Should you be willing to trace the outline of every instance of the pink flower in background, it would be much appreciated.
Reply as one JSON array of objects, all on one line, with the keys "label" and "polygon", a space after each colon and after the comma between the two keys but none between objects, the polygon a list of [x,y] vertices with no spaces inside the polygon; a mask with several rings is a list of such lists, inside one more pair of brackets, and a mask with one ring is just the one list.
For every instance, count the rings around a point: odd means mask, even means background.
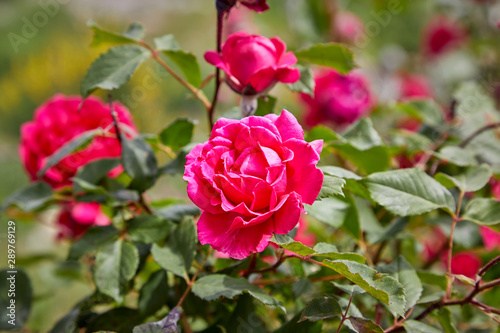
[{"label": "pink flower in background", "polygon": [[[21,142],[19,150],[22,162],[32,181],[37,180],[37,173],[43,169],[49,157],[69,141],[85,132],[99,127],[104,129],[110,127],[109,133],[115,133],[112,123],[112,119],[109,106],[95,97],[88,97],[80,111],[78,109],[83,99],[79,96],[70,97],[58,94],[36,109],[33,121],[26,122],[21,127]],[[67,156],[54,166],[48,169],[42,179],[48,183],[54,188],[71,185],[71,179],[76,173],[78,168],[92,161],[104,158],[121,156],[121,147],[117,139],[112,137],[96,136],[89,145],[82,150]],[[119,122],[127,126],[135,133],[135,126],[130,113],[125,107],[118,103],[113,103],[114,109],[117,113]],[[117,175],[123,168],[120,166],[111,171],[110,175]]]},{"label": "pink flower in background", "polygon": [[490,181],[491,187],[491,193],[496,200],[499,201],[500,201],[500,181],[496,180],[497,179],[493,179]]},{"label": "pink flower in background", "polygon": [[350,43],[354,43],[357,37],[364,33],[365,27],[363,21],[359,17],[353,13],[345,11],[341,11],[335,16],[334,27],[334,33],[338,36],[340,40],[345,41]]},{"label": "pink flower in background", "polygon": [[303,210],[303,203],[312,204],[320,191],[323,181],[323,173],[316,167],[322,147],[322,141],[305,142],[302,127],[290,112],[283,110],[280,116],[272,114],[261,117],[248,117],[240,121],[222,118],[214,126],[209,141],[194,147],[187,157],[184,178],[188,183],[187,191],[190,198],[203,211],[198,223],[198,236],[201,244],[210,244],[218,251],[229,254],[232,258],[243,259],[252,253],[261,252],[266,248],[273,233],[285,234],[295,227]]},{"label": "pink flower in background", "polygon": [[62,210],[58,216],[57,223],[59,231],[58,238],[67,238],[74,239],[83,236],[90,227],[95,226],[103,226],[111,224],[111,221],[109,217],[103,213],[99,204],[94,202],[82,202],[76,203],[70,203],[64,204]]},{"label": "pink flower in background", "polygon": [[374,104],[374,98],[369,88],[368,80],[360,72],[356,71],[343,75],[332,69],[322,72],[315,77],[315,81],[314,98],[306,94],[301,94],[301,98],[306,103],[307,111],[305,121],[308,126],[314,126],[323,123],[329,122],[339,126],[347,125],[352,123],[370,111]]},{"label": "pink flower in background", "polygon": [[276,37],[270,39],[256,35],[250,35],[244,32],[239,32],[230,35],[222,48],[222,53],[220,54],[214,51],[209,51],[205,53],[205,58],[207,62],[221,69],[226,73],[228,85],[236,92],[243,95],[254,95],[263,94],[273,87],[276,82],[293,83],[299,80],[300,76],[299,69],[291,67],[298,61],[292,52],[286,52],[286,45],[283,41]]},{"label": "pink flower in background", "polygon": [[400,77],[400,99],[403,100],[415,98],[433,98],[434,96],[431,85],[427,78],[425,76],[416,74],[402,74]]},{"label": "pink flower in background", "polygon": [[[463,251],[452,256],[451,265],[451,273],[457,275],[463,275],[469,278],[474,279],[480,268],[482,264],[481,260],[479,256],[473,252],[469,251]],[[443,252],[443,262],[447,267],[448,257],[448,252]]]},{"label": "pink flower in background", "polygon": [[[268,3],[267,5],[267,0],[236,0],[238,1],[235,1],[240,3],[244,6],[250,9],[254,10],[258,12],[262,12],[268,10],[269,8]],[[229,1],[233,1],[234,2],[233,0],[229,0]]]},{"label": "pink flower in background", "polygon": [[422,47],[424,55],[430,58],[441,55],[460,46],[466,40],[466,32],[460,24],[444,16],[437,16],[430,21],[424,31],[423,36],[423,45]]},{"label": "pink flower in background", "polygon": [[423,250],[421,254],[425,263],[429,262],[433,260],[441,254],[447,245],[447,237],[439,227],[434,227],[432,233],[426,235],[423,244]]},{"label": "pink flower in background", "polygon": [[495,249],[499,249],[500,251],[500,232],[494,230],[488,227],[484,226],[480,226],[480,234],[482,238],[485,248],[490,251]]}]

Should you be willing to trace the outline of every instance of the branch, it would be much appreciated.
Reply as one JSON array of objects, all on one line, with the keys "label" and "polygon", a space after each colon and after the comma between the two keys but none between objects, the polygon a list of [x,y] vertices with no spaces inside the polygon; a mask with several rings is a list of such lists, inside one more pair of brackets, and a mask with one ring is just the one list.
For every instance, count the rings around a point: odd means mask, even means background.
[{"label": "branch", "polygon": [[480,270],[478,274],[481,277],[491,268],[496,265],[496,264],[500,262],[500,256],[497,257],[493,259],[487,264],[482,268]]},{"label": "branch", "polygon": [[160,65],[166,69],[169,74],[190,91],[192,92],[194,96],[198,98],[203,104],[208,111],[212,106],[210,102],[205,95],[201,90],[193,86],[189,83],[180,77],[159,55],[157,51],[144,41],[137,42],[142,46],[148,49],[151,53],[152,58],[157,61]]},{"label": "branch", "polygon": [[345,313],[343,314],[337,330],[336,333],[339,333],[342,326],[346,319],[348,311],[352,302],[352,300],[354,296],[354,294],[353,293],[350,297],[350,299],[348,305],[347,305]]},{"label": "branch", "polygon": [[[220,73],[220,69],[216,66],[215,76],[216,80],[215,81],[215,90],[210,109],[208,111],[208,119],[210,128],[210,132],[214,125],[214,117],[215,109],[218,99],[218,95],[221,82]],[[220,53],[221,51],[222,35],[223,23],[223,19],[224,13],[221,14],[217,13],[217,27],[216,36],[217,52]]]},{"label": "branch", "polygon": [[487,131],[500,127],[500,122],[495,123],[491,124],[490,124],[483,127],[479,129],[473,133],[468,137],[462,141],[462,142],[459,146],[460,148],[464,148],[474,139],[481,134]]}]

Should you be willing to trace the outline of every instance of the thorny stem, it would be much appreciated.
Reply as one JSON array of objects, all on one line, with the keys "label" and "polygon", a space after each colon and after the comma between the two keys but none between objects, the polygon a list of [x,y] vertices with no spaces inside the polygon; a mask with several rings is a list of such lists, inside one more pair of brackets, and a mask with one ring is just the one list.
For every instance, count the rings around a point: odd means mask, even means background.
[{"label": "thorny stem", "polygon": [[478,136],[483,133],[489,130],[491,130],[500,127],[500,122],[496,122],[498,123],[493,123],[485,126],[479,129],[470,135],[470,136],[463,140],[459,146],[460,148],[464,148],[473,140]]},{"label": "thorny stem", "polygon": [[500,256],[497,257],[493,259],[482,268],[478,273],[478,274],[481,278],[486,272],[487,271],[498,263],[500,262]]},{"label": "thorny stem", "polygon": [[117,139],[118,139],[120,146],[122,145],[122,138],[118,123],[116,111],[114,110],[112,102],[113,102],[111,94],[108,94],[109,105],[110,107],[110,112],[112,117],[115,130]]},{"label": "thorny stem", "polygon": [[[218,96],[219,90],[221,84],[221,80],[220,75],[221,77],[220,69],[216,66],[215,77],[215,88],[213,97],[210,109],[208,111],[208,120],[210,128],[210,132],[212,130],[214,123],[214,118],[215,108],[218,100]],[[223,22],[223,14],[221,15],[217,14],[217,27],[216,36],[217,52],[220,53],[221,51],[222,36]]]},{"label": "thorny stem", "polygon": [[374,266],[374,262],[372,259],[367,246],[362,232],[360,232],[360,238],[358,242],[359,247],[361,248],[364,253],[366,258],[369,265],[373,267]]},{"label": "thorny stem", "polygon": [[151,53],[153,59],[158,62],[161,66],[165,68],[169,74],[190,91],[196,97],[202,102],[206,110],[210,110],[212,106],[210,102],[205,95],[201,90],[193,86],[189,83],[180,77],[159,55],[157,51],[144,41],[137,42],[142,46],[148,49]]},{"label": "thorny stem", "polygon": [[154,213],[147,203],[144,196],[144,193],[139,193],[139,203],[141,207],[142,208],[146,211],[145,212],[151,215]]},{"label": "thorny stem", "polygon": [[212,252],[213,251],[210,247],[205,257],[200,266],[195,273],[191,279],[186,278],[187,287],[176,306],[180,307],[191,290],[192,286],[196,280],[198,274],[202,271],[205,264],[208,259],[208,258]]},{"label": "thorny stem", "polygon": [[348,305],[347,305],[345,313],[343,314],[337,330],[336,333],[339,333],[341,328],[347,317],[347,314],[351,304],[352,300],[354,296],[354,295],[355,294],[351,295]]}]

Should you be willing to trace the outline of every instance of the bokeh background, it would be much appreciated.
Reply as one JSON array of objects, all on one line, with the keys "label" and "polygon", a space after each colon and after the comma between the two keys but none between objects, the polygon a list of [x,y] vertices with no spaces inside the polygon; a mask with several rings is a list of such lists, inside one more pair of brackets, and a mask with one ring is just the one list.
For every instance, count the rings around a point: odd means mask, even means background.
[{"label": "bokeh background", "polygon": [[[269,37],[278,36],[293,50],[318,42],[327,42],[333,39],[330,16],[332,10],[347,10],[362,18],[367,30],[366,38],[354,48],[357,63],[367,74],[380,107],[373,115],[377,127],[389,126],[388,111],[383,108],[398,98],[398,73],[405,72],[424,74],[429,78],[438,101],[447,106],[451,101],[451,92],[458,83],[470,79],[478,80],[485,89],[495,97],[499,70],[500,31],[497,26],[500,15],[500,5],[492,1],[453,0],[367,0],[363,1],[293,0],[269,0],[270,10],[262,14],[242,13],[235,27]],[[213,73],[213,68],[203,60],[203,52],[215,48],[215,5],[211,0],[0,0],[0,201],[29,182],[18,157],[19,128],[22,123],[31,120],[36,107],[56,93],[79,94],[80,84],[90,64],[105,48],[91,48],[92,31],[86,24],[91,19],[102,27],[114,31],[125,31],[131,22],[141,22],[147,30],[147,40],[172,32],[184,49],[192,52],[198,57],[203,78]],[[69,244],[56,241],[52,212],[46,213],[37,224],[28,216],[16,216],[17,230],[17,265],[25,268],[32,279],[35,299],[27,331],[45,332],[80,299],[91,291],[83,267],[63,261]],[[202,141],[208,136],[205,110],[187,91],[149,59],[124,88],[113,92],[113,97],[127,106],[134,116],[137,125],[141,133],[157,133],[176,117],[183,116],[198,120],[194,141]],[[421,51],[422,35],[428,22],[437,15],[443,15],[461,22],[468,34],[466,45],[432,61],[426,60]],[[180,177],[164,177],[149,194],[153,197],[171,197],[185,199],[185,186]],[[280,85],[271,94],[279,97],[277,109],[286,108],[300,117],[303,109],[296,95]],[[237,98],[225,87],[221,94],[218,117],[238,104]],[[393,15],[386,10],[395,1],[402,7],[401,13]],[[5,250],[0,251],[0,268],[6,264]],[[212,96],[211,84],[205,88],[207,96]],[[0,229],[0,237],[5,237],[5,231]],[[153,86],[144,82],[157,82]]]}]

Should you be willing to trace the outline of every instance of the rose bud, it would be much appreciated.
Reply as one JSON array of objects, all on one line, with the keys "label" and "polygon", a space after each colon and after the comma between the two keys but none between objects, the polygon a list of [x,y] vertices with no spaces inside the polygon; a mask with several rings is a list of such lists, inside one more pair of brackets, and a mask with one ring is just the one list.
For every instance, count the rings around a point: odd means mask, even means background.
[{"label": "rose bud", "polygon": [[432,19],[428,24],[423,33],[423,43],[422,47],[424,55],[431,58],[441,55],[460,46],[465,40],[466,36],[466,32],[459,23],[455,22],[444,16],[439,16]]},{"label": "rose bud", "polygon": [[250,35],[244,32],[239,32],[230,35],[222,48],[222,53],[220,54],[214,51],[209,51],[205,53],[205,58],[207,62],[223,70],[226,74],[226,82],[235,92],[242,95],[251,96],[265,95],[274,85],[276,82],[293,83],[300,79],[300,74],[299,69],[290,67],[298,61],[292,52],[286,52],[286,44],[276,37],[270,39],[256,35]]},{"label": "rose bud", "polygon": [[313,204],[323,184],[323,173],[316,167],[322,147],[322,141],[305,142],[303,128],[289,111],[283,110],[280,116],[270,114],[263,117],[250,117],[237,120],[221,118],[215,125],[208,141],[194,147],[186,158],[184,178],[188,183],[187,188],[188,196],[202,211],[197,226],[199,240],[203,244],[211,244],[214,249],[227,254],[236,259],[246,258],[252,253],[262,252],[268,245],[273,233],[286,234],[296,226],[304,209],[303,204]]},{"label": "rose bud", "polygon": [[[104,158],[115,158],[121,156],[121,146],[115,135],[115,131],[109,105],[92,96],[85,100],[81,109],[78,108],[82,102],[82,97],[69,97],[58,94],[36,109],[33,121],[26,122],[21,127],[21,141],[19,149],[21,160],[32,181],[38,180],[37,175],[45,166],[50,156],[71,140],[87,131],[98,128],[109,129],[108,136],[99,135],[95,137],[90,144],[83,149],[64,158],[54,166],[49,168],[42,179],[56,189],[65,186],[71,185],[71,179],[76,173],[78,168],[93,161]],[[116,112],[118,120],[121,126],[127,126],[131,132],[136,132],[134,123],[131,115],[127,109],[119,103],[113,103],[113,108]],[[118,175],[124,169],[119,166],[110,171],[110,176]]]},{"label": "rose bud", "polygon": [[91,226],[103,226],[111,224],[111,221],[109,217],[103,213],[99,204],[94,202],[73,202],[64,204],[62,209],[57,219],[57,225],[59,230],[58,237],[59,239],[63,238],[76,239],[84,235]]},{"label": "rose bud", "polygon": [[269,8],[268,3],[267,5],[267,0],[216,0],[216,6],[220,14],[226,12],[232,8],[236,3],[240,3],[244,6],[248,8],[258,12],[262,12],[268,10]]},{"label": "rose bud", "polygon": [[335,126],[339,127],[351,124],[371,110],[374,104],[374,98],[370,92],[368,80],[359,71],[354,71],[344,75],[332,69],[333,70],[324,71],[315,77],[315,81],[314,98],[306,94],[301,94],[301,98],[305,102],[307,110],[305,122],[310,127],[323,123],[330,123]]}]

